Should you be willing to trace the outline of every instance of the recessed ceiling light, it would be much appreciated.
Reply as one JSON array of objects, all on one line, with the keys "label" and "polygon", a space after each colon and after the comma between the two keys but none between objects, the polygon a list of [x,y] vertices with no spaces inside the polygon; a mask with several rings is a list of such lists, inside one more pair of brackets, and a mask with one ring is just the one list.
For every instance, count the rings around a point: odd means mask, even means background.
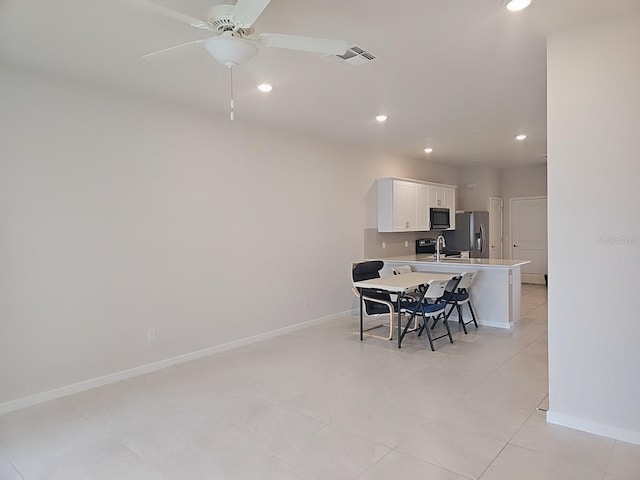
[{"label": "recessed ceiling light", "polygon": [[376,121],[380,122],[380,123],[384,122],[388,119],[387,115],[381,114],[380,114],[375,117]]},{"label": "recessed ceiling light", "polygon": [[429,147],[428,147],[424,149],[424,152],[428,154],[432,153],[434,150],[433,148]]},{"label": "recessed ceiling light", "polygon": [[521,141],[525,140],[527,137],[528,136],[524,134],[520,134],[515,137],[516,140]]},{"label": "recessed ceiling light", "polygon": [[531,0],[510,0],[506,6],[508,10],[513,11],[518,11],[522,10],[526,8],[531,4]]},{"label": "recessed ceiling light", "polygon": [[273,88],[272,85],[271,85],[267,83],[259,84],[257,88],[262,92],[266,93],[271,92]]}]

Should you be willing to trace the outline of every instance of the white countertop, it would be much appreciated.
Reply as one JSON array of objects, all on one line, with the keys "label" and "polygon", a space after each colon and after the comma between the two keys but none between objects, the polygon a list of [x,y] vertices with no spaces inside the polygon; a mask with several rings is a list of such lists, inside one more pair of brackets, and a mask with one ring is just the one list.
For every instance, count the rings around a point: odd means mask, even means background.
[{"label": "white countertop", "polygon": [[386,262],[394,262],[412,264],[439,265],[486,267],[503,268],[511,268],[531,263],[531,260],[499,259],[473,258],[454,258],[442,259],[437,263],[431,254],[416,254],[410,255],[380,258],[376,259]]}]

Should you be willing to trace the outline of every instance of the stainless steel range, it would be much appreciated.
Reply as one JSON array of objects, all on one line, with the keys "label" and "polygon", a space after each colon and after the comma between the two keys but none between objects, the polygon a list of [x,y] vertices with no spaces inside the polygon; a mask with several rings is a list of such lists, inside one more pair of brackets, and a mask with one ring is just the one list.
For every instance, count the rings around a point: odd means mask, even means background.
[{"label": "stainless steel range", "polygon": [[[416,240],[416,254],[436,254],[436,239],[430,238],[420,239]],[[457,258],[461,257],[461,251],[451,249],[445,247],[440,250],[441,254],[445,257],[453,258]]]}]

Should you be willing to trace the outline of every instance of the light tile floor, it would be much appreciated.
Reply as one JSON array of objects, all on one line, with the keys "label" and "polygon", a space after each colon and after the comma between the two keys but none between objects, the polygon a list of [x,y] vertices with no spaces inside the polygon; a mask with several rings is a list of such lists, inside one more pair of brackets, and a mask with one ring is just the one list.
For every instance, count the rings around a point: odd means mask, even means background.
[{"label": "light tile floor", "polygon": [[545,423],[544,410],[548,404],[546,287],[523,284],[522,321],[511,331],[482,327],[466,335],[454,324],[454,345],[443,339],[436,342],[437,352],[431,352],[424,338],[407,337],[400,352],[392,342],[370,338],[361,343],[355,334],[356,315],[93,390],[0,416],[0,479],[118,479],[312,480],[339,479],[382,480],[448,479],[517,480],[523,479],[640,480],[640,447]]}]

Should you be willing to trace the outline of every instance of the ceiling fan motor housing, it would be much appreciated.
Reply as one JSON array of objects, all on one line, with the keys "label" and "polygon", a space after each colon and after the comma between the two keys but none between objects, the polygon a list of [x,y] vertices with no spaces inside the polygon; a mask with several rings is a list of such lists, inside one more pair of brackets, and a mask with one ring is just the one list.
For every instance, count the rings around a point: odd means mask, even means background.
[{"label": "ceiling fan motor housing", "polygon": [[207,11],[207,23],[216,31],[220,33],[231,31],[239,34],[244,37],[253,34],[255,30],[252,26],[244,28],[240,26],[237,20],[233,15],[234,5],[216,5]]}]

